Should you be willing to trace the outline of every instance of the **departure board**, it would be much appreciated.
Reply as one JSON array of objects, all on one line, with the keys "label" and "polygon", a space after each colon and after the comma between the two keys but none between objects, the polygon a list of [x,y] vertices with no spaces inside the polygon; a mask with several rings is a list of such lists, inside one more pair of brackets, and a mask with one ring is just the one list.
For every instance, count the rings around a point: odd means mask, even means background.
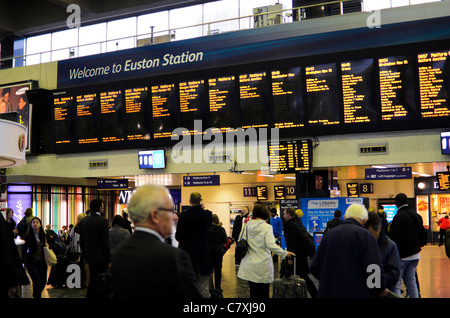
[{"label": "departure board", "polygon": [[382,121],[386,121],[408,119],[414,115],[416,108],[414,93],[414,78],[413,69],[410,60],[404,56],[397,57],[392,57],[382,58],[378,60],[379,68],[380,91],[381,103],[381,117]]},{"label": "departure board", "polygon": [[97,96],[96,92],[89,94],[76,95],[76,108],[77,136],[78,136],[77,140],[79,144],[94,144],[100,142],[99,131],[98,111]]},{"label": "departure board", "polygon": [[126,128],[126,138],[128,141],[145,140],[151,140],[151,130],[150,126],[151,116],[150,106],[148,102],[149,88],[145,86],[141,87],[138,87],[126,89],[124,93],[125,97]]},{"label": "departure board", "polygon": [[203,127],[199,132],[194,125],[194,120],[202,120],[202,109],[204,102],[205,89],[204,80],[192,80],[194,81],[180,82],[179,85],[179,109],[181,121],[181,127],[186,128],[190,134],[203,134]]},{"label": "departure board", "polygon": [[317,126],[336,125],[340,123],[340,116],[339,111],[337,79],[335,63],[329,63],[326,64],[305,67],[306,85],[306,103],[308,111],[308,124]]},{"label": "departure board", "polygon": [[438,181],[439,190],[444,191],[449,191],[450,189],[450,172],[449,172],[445,171],[447,172],[436,172],[436,174]]},{"label": "departure board", "polygon": [[74,96],[68,96],[63,92],[55,92],[53,95],[53,114],[54,136],[54,140],[56,144],[68,144],[72,142],[72,129],[73,113]]},{"label": "departure board", "polygon": [[176,95],[175,84],[165,84],[161,85],[151,86],[152,113],[153,115],[153,133],[155,139],[160,138],[172,137],[172,132],[176,127],[173,126],[173,119],[174,109],[176,109]]},{"label": "departure board", "polygon": [[445,51],[441,52],[425,53],[418,55],[418,65],[419,81],[421,118],[450,118],[450,106],[448,98],[450,92],[449,85],[450,81],[449,77],[450,73],[450,51]]},{"label": "departure board", "polygon": [[374,84],[373,77],[373,59],[363,59],[365,60],[350,61],[341,63],[342,98],[344,117],[344,124],[373,123],[375,122],[377,118],[376,105],[374,99],[373,88]]},{"label": "departure board", "polygon": [[274,128],[291,128],[304,127],[305,123],[303,105],[301,74],[301,67],[295,67],[287,70],[275,70],[271,72],[272,84],[272,93],[274,117]]},{"label": "departure board", "polygon": [[232,116],[233,102],[235,99],[235,76],[222,76],[224,77],[211,78],[208,80],[208,84],[210,123],[211,128],[216,128],[223,132],[229,129],[235,128],[232,123]]},{"label": "departure board", "polygon": [[303,173],[307,173],[311,172],[312,166],[312,145],[310,140],[304,140],[298,141],[295,140],[291,141],[281,141],[277,143],[269,143],[268,149],[269,157],[269,170],[270,174],[296,173],[296,172]]},{"label": "departure board", "polygon": [[123,110],[122,95],[121,90],[111,90],[113,91],[100,92],[100,112],[101,134],[102,142],[106,143],[111,142],[119,142],[125,140],[124,130],[123,126],[124,120]]},{"label": "departure board", "polygon": [[266,72],[256,72],[258,73],[240,74],[239,79],[240,102],[241,110],[240,114],[242,119],[241,125],[243,129],[252,128],[267,127],[268,123],[267,114],[265,105],[267,100],[267,76]]}]

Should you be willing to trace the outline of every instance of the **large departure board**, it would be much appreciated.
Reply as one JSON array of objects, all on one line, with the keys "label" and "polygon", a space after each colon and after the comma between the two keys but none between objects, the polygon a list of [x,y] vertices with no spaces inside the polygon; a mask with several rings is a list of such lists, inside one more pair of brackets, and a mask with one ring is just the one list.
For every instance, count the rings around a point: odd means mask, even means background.
[{"label": "large departure board", "polygon": [[53,112],[54,141],[57,145],[60,144],[70,144],[72,141],[72,134],[73,110],[74,96],[68,96],[63,92],[55,92],[53,95]]},{"label": "large departure board", "polygon": [[269,172],[272,174],[295,173],[297,172],[302,173],[309,173],[312,169],[312,145],[310,140],[293,140],[291,141],[281,141],[277,143],[269,143],[268,149],[269,157]]},{"label": "large departure board", "polygon": [[228,129],[234,129],[232,117],[233,105],[235,98],[235,76],[231,75],[227,76],[211,78],[208,81],[209,108],[210,128],[216,128],[222,132],[224,132]]},{"label": "large departure board", "polygon": [[302,90],[301,71],[301,67],[295,67],[285,70],[275,70],[271,72],[272,84],[273,111],[274,113],[274,128],[291,128],[304,127],[305,125]]},{"label": "large departure board", "polygon": [[112,91],[100,92],[100,115],[101,137],[102,142],[106,143],[111,142],[120,142],[125,140],[124,127],[124,122],[122,96],[121,90],[110,90]]},{"label": "large departure board", "polygon": [[265,105],[267,101],[267,76],[266,72],[253,72],[255,73],[241,74],[239,78],[240,100],[241,112],[240,111],[242,128],[244,129],[249,128],[253,128],[268,127],[268,122],[267,113]]},{"label": "large departure board", "polygon": [[381,98],[381,117],[382,121],[393,121],[409,119],[416,113],[416,106],[414,92],[414,80],[413,67],[409,58],[405,56],[396,56],[394,57],[381,58],[378,60],[379,66],[380,96]]},{"label": "large departure board", "polygon": [[194,122],[196,119],[202,122],[203,118],[203,109],[205,94],[205,87],[204,80],[191,80],[193,81],[179,82],[179,110],[181,121],[181,127],[186,128],[190,134],[200,134],[203,132],[203,126],[200,127],[202,130],[199,130],[195,127]]},{"label": "large departure board", "polygon": [[154,138],[164,138],[171,137],[172,133],[175,128],[173,124],[173,118],[176,107],[176,95],[175,84],[164,84],[162,85],[156,85],[151,87],[151,95],[152,107]]},{"label": "large departure board", "polygon": [[306,103],[308,111],[308,124],[317,126],[336,125],[340,123],[340,109],[338,101],[338,91],[336,69],[336,63],[329,63],[320,65],[308,66],[305,68],[306,88]]},{"label": "large departure board", "polygon": [[350,61],[341,63],[342,99],[342,104],[344,116],[344,124],[374,123],[377,119],[377,114],[373,91],[374,84],[373,71],[373,59],[362,59],[364,60]]},{"label": "large departure board", "polygon": [[448,94],[450,93],[449,86],[450,81],[449,77],[450,73],[450,51],[441,51],[443,52],[423,53],[418,55],[418,65],[419,81],[421,118],[450,118],[450,105],[448,99]]},{"label": "large departure board", "polygon": [[76,111],[77,133],[77,142],[80,144],[96,144],[100,142],[99,127],[98,113],[99,111],[97,101],[97,93],[89,93],[87,94],[76,95]]},{"label": "large departure board", "polygon": [[148,102],[149,88],[145,86],[140,87],[130,88],[125,90],[125,102],[126,124],[126,138],[128,141],[149,140],[151,139],[151,118],[150,103]]}]

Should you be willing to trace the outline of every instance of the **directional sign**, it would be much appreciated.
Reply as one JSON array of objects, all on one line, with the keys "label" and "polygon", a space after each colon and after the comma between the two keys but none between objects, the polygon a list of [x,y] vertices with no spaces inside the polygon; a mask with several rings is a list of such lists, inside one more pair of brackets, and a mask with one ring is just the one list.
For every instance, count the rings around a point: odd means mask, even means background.
[{"label": "directional sign", "polygon": [[184,176],[183,179],[183,186],[185,187],[198,186],[219,186],[220,184],[220,175],[204,175],[202,176]]},{"label": "directional sign", "polygon": [[400,168],[384,168],[380,169],[376,168],[365,169],[365,180],[380,180],[403,179],[411,179],[412,177],[412,171],[411,167],[404,167]]},{"label": "directional sign", "polygon": [[128,189],[128,179],[99,179],[101,180],[97,180],[97,189],[100,190],[109,190],[124,189]]}]

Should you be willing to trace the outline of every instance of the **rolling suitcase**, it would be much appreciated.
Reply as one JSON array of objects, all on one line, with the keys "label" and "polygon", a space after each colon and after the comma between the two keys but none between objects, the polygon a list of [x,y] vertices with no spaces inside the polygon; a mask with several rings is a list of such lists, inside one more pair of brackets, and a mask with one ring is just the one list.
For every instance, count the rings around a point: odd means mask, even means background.
[{"label": "rolling suitcase", "polygon": [[296,275],[296,258],[294,255],[294,273],[292,276],[288,277],[275,279],[273,283],[273,293],[272,298],[308,298],[307,286],[305,280]]}]

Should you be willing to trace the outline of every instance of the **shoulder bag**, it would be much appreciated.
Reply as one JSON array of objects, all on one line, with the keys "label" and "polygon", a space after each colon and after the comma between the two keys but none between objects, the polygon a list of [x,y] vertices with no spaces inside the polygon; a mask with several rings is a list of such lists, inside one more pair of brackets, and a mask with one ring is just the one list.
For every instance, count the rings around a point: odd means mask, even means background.
[{"label": "shoulder bag", "polygon": [[241,260],[243,259],[246,254],[248,250],[249,245],[247,239],[248,241],[248,232],[246,227],[245,225],[244,229],[246,232],[246,239],[242,238],[237,242],[235,249],[235,262],[236,264],[240,264]]},{"label": "shoulder bag", "polygon": [[57,258],[55,254],[49,247],[45,246],[43,247],[44,253],[45,261],[49,267],[50,266],[56,265],[57,261]]}]

